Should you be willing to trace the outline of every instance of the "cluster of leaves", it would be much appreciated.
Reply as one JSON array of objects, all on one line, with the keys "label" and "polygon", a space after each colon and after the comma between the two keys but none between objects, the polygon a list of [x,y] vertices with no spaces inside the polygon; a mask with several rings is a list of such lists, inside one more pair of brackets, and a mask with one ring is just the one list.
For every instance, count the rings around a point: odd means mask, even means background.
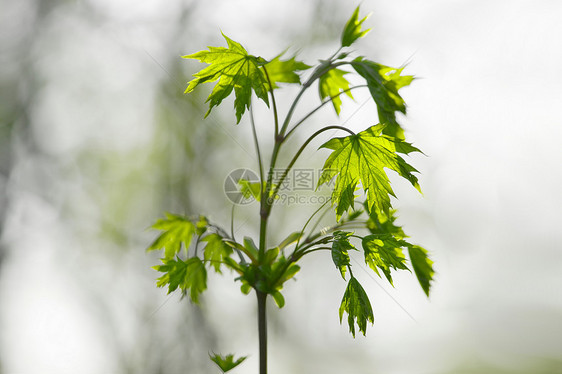
[{"label": "cluster of leaves", "polygon": [[[168,293],[179,289],[195,303],[199,303],[199,296],[207,287],[207,269],[214,269],[218,274],[225,267],[237,273],[242,293],[247,294],[253,289],[271,295],[280,308],[286,304],[281,292],[284,283],[295,276],[300,269],[296,263],[305,255],[318,250],[329,250],[335,265],[344,280],[349,272],[350,278],[339,311],[341,321],[344,312],[348,314],[349,331],[355,336],[355,323],[365,336],[367,323],[374,321],[373,311],[367,295],[360,283],[352,274],[349,250],[358,251],[351,239],[360,240],[365,264],[379,276],[383,275],[393,285],[391,270],[410,270],[404,252],[408,252],[412,268],[424,292],[429,296],[430,284],[435,274],[425,248],[409,243],[403,229],[395,224],[395,210],[385,214],[377,210],[370,210],[367,220],[358,220],[364,214],[364,210],[356,210],[331,227],[303,238],[303,231],[292,233],[277,246],[267,250],[261,260],[258,248],[250,237],[245,237],[242,244],[237,242],[203,216],[193,219],[168,213],[165,218],[157,221],[152,227],[163,231],[147,250],[164,250],[163,264],[153,268],[164,274],[156,281],[159,287],[168,287]],[[366,228],[370,234],[362,237],[344,228],[360,225]],[[284,256],[285,249],[296,243],[295,248],[289,256]],[[198,247],[202,245],[202,258],[198,257]],[[369,212],[368,205],[364,202],[365,211]],[[191,246],[194,235],[197,243]],[[238,254],[239,261],[234,258],[234,252]]]},{"label": "cluster of leaves", "polygon": [[[259,245],[247,236],[240,242],[204,217],[193,218],[169,214],[151,227],[162,231],[148,250],[163,250],[162,264],[155,267],[162,275],[157,282],[158,287],[168,287],[168,293],[178,288],[196,304],[207,285],[207,270],[212,269],[219,273],[226,268],[236,273],[242,293],[247,294],[254,290],[260,294],[271,295],[279,307],[283,307],[285,300],[281,292],[285,283],[301,270],[297,263],[304,255],[321,250],[330,251],[334,263],[344,280],[349,278],[339,311],[340,321],[346,313],[350,331],[354,337],[357,328],[365,336],[368,321],[373,324],[374,316],[368,296],[352,271],[350,256],[360,243],[365,264],[380,277],[384,276],[393,285],[392,272],[400,270],[413,271],[427,296],[435,273],[425,248],[409,243],[403,229],[395,224],[396,216],[391,204],[391,196],[395,197],[386,171],[394,171],[420,191],[415,168],[406,162],[404,155],[421,151],[405,140],[404,132],[397,119],[397,113],[406,114],[406,105],[398,91],[412,82],[413,76],[402,75],[403,68],[394,68],[374,62],[363,56],[351,57],[350,46],[369,32],[361,27],[367,17],[360,19],[358,7],[345,26],[339,48],[332,56],[313,67],[297,60],[295,56],[285,59],[282,54],[270,60],[249,54],[243,46],[224,35],[228,47],[214,47],[183,57],[210,64],[194,75],[185,92],[190,92],[203,83],[216,82],[207,100],[210,106],[206,116],[233,92],[237,124],[250,107],[253,94],[267,105],[274,105],[275,143],[267,181],[262,172],[258,183],[240,181],[242,193],[257,198],[260,204],[261,227]],[[377,106],[379,122],[356,134],[341,126],[328,126],[318,131],[303,144],[285,171],[285,176],[302,151],[314,137],[326,130],[337,128],[347,131],[351,135],[331,139],[319,147],[331,151],[325,162],[318,186],[336,179],[330,202],[335,209],[336,223],[331,227],[318,232],[305,229],[321,208],[305,223],[301,231],[293,233],[275,247],[266,248],[265,228],[272,205],[270,197],[275,196],[284,176],[274,184],[270,176],[280,148],[297,127],[324,105],[331,103],[338,117],[341,111],[342,95],[353,99],[352,90],[366,88]],[[274,92],[284,84],[300,84],[301,89],[283,121],[278,119]],[[316,82],[321,104],[300,121],[292,123],[292,114],[302,94]],[[240,363],[231,356],[223,357],[215,355],[213,359],[222,369]],[[363,79],[364,84],[353,86],[347,78],[353,72]],[[359,187],[365,197],[361,209],[356,209],[355,204]],[[301,74],[311,69],[306,80],[301,81]],[[356,234],[355,229],[365,231],[364,235]]]},{"label": "cluster of leaves", "polygon": [[[199,303],[199,296],[207,287],[207,268],[221,274],[224,267],[238,273],[242,293],[247,294],[253,289],[272,295],[279,307],[284,306],[284,298],[280,292],[285,282],[293,277],[301,268],[292,261],[290,261],[281,253],[284,248],[298,240],[299,236],[292,234],[278,246],[267,250],[261,260],[258,249],[251,238],[245,237],[242,243],[238,243],[219,227],[213,224],[203,215],[196,219],[168,213],[165,218],[158,220],[151,228],[163,231],[149,247],[148,251],[161,250],[165,251],[161,265],[154,266],[155,270],[164,273],[157,281],[157,287],[168,287],[168,293],[174,292],[178,288],[195,303]],[[234,251],[238,256],[238,262],[234,257]],[[202,248],[202,256],[197,255]],[[191,243],[196,236],[195,245]]]},{"label": "cluster of leaves", "polygon": [[364,336],[366,332],[367,321],[373,323],[374,318],[370,302],[363,288],[353,275],[350,262],[349,250],[358,250],[350,241],[351,237],[360,240],[365,264],[370,268],[381,278],[381,272],[392,286],[393,283],[391,270],[410,270],[403,250],[407,250],[411,265],[424,292],[429,296],[430,283],[433,278],[434,273],[431,260],[427,257],[427,251],[422,247],[409,243],[406,236],[401,227],[395,225],[395,212],[391,211],[387,216],[376,211],[372,211],[366,222],[370,235],[360,236],[348,231],[335,231],[332,236],[332,260],[345,280],[347,270],[350,274],[350,279],[340,307],[339,313],[341,322],[344,312],[348,313],[348,322],[351,334],[355,336],[355,322]]}]

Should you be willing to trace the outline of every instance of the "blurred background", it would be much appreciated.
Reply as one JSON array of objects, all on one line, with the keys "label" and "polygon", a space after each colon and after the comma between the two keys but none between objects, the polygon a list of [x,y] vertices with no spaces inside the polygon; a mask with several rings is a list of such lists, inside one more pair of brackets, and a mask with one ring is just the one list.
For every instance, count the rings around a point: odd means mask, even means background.
[{"label": "blurred background", "polygon": [[[240,1],[21,0],[0,2],[0,374],[58,373],[219,373],[207,357],[210,351],[251,355],[236,372],[257,373],[257,332],[254,297],[241,295],[230,274],[212,276],[199,308],[155,286],[157,254],[144,252],[156,234],[146,229],[165,211],[193,214],[202,213],[228,227],[231,207],[223,192],[224,179],[231,170],[243,167],[257,170],[247,117],[237,126],[228,101],[204,121],[206,88],[184,96],[185,84],[202,65],[179,58],[212,45],[224,45],[220,31],[241,42],[250,53],[271,58],[287,48],[309,64],[334,53],[344,24],[359,2],[327,1]],[[423,197],[397,179],[399,222],[414,241],[428,248],[435,262],[436,278],[429,301],[410,274],[397,275],[394,288],[360,270],[356,271],[372,301],[376,324],[355,341],[338,321],[338,308],[345,286],[327,255],[308,256],[296,282],[285,287],[286,306],[280,311],[270,304],[270,373],[562,373],[562,193],[562,119],[559,108],[562,98],[561,2],[555,1],[361,1],[362,14],[373,12],[366,24],[373,31],[357,44],[358,53],[390,66],[407,65],[406,72],[420,78],[402,91],[410,112],[402,121],[410,141],[426,152],[409,160],[420,172]],[[358,90],[355,102],[345,101],[340,121],[357,131],[376,123],[376,110]],[[298,227],[316,206],[276,207],[271,240],[280,239]],[[256,204],[237,210],[235,228],[237,237],[255,234]],[[264,106],[255,108],[262,148],[271,147],[271,121]],[[301,167],[319,168],[327,154],[314,151],[325,139],[318,139],[299,162]],[[328,108],[303,127],[302,137],[324,124],[337,122],[333,109]],[[283,113],[295,90],[288,88],[278,99]],[[312,91],[305,102],[309,109],[319,101]]]}]

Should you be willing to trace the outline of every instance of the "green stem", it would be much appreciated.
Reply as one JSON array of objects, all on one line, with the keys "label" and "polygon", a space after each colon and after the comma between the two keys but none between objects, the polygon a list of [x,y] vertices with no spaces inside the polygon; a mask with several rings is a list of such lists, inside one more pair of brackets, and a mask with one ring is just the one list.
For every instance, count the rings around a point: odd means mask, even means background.
[{"label": "green stem", "polygon": [[[280,182],[275,189],[275,193],[271,195],[273,173],[279,153],[280,148],[285,139],[284,135],[291,120],[293,114],[304,92],[311,86],[314,81],[330,70],[344,64],[349,64],[349,62],[339,62],[334,64],[330,63],[327,66],[319,68],[303,85],[292,104],[290,108],[279,132],[276,131],[275,138],[275,142],[272,153],[271,161],[266,184],[260,204],[260,239],[259,250],[260,260],[265,253],[267,240],[266,236],[267,232],[267,222],[272,206],[268,196],[275,196],[281,184]],[[338,128],[349,132],[355,135],[351,130],[340,126],[330,126],[318,131],[312,138],[324,131]],[[276,106],[274,100],[272,99],[275,115],[275,120],[276,126],[278,129],[278,118],[276,110]],[[304,148],[302,146],[297,155],[291,163],[294,163]],[[285,171],[282,182],[285,178],[292,165]],[[273,98],[273,89],[270,83],[270,91]],[[311,139],[309,139],[305,145],[306,146]]]},{"label": "green stem", "polygon": [[317,227],[320,223],[323,218],[330,210],[328,208],[327,210],[323,212],[317,220],[314,225],[311,229],[310,231],[313,232]]},{"label": "green stem", "polygon": [[[314,242],[312,241],[303,245],[304,246],[299,247],[299,249],[294,252],[293,256],[296,258],[301,258],[303,253],[308,249],[314,247],[314,246],[322,243],[322,239],[319,240]],[[320,237],[325,235],[318,233],[312,240],[313,240]]]},{"label": "green stem", "polygon": [[[304,233],[305,230],[309,223],[311,222],[315,215],[327,205],[327,203],[331,201],[331,199],[329,199],[321,205],[308,219],[302,229],[300,233],[300,235],[295,246],[295,249],[298,249],[300,241],[301,238]],[[321,216],[322,217],[324,214]]]},{"label": "green stem", "polygon": [[342,61],[334,64],[330,63],[328,65],[319,67],[303,85],[297,96],[293,102],[291,106],[283,123],[283,125],[279,134],[280,137],[284,137],[297,105],[305,91],[311,86],[313,82],[327,72],[341,65],[350,64],[350,62],[346,62]]},{"label": "green stem", "polygon": [[259,374],[267,374],[267,329],[266,308],[267,294],[260,291],[256,290],[257,297],[258,311],[258,325],[259,347]]},{"label": "green stem", "polygon": [[275,139],[275,143],[273,148],[270,165],[268,173],[266,185],[260,203],[260,234],[259,251],[260,261],[263,257],[267,244],[266,236],[267,234],[267,222],[271,210],[272,204],[269,198],[271,194],[273,174],[280,148],[283,142],[281,138],[278,135]]},{"label": "green stem", "polygon": [[[254,143],[255,148],[256,150],[256,154],[258,158],[258,163],[260,178],[260,183],[263,184],[263,167],[261,154],[258,140],[257,135],[254,118],[253,112],[252,105],[250,105],[250,120],[251,124]],[[260,193],[263,193],[263,186],[260,186]],[[261,197],[263,198],[263,194]]]},{"label": "green stem", "polygon": [[338,50],[327,60],[332,61],[334,59],[343,48],[344,47],[339,47]]},{"label": "green stem", "polygon": [[[230,227],[231,235],[230,239],[234,241],[236,241],[234,234],[234,214],[236,205],[234,203],[232,206]],[[239,249],[235,249],[235,250],[239,257],[240,261],[242,264],[246,264],[246,261],[242,253]],[[225,231],[217,226],[216,226],[218,231],[222,232],[224,237],[228,238],[228,236]]]},{"label": "green stem", "polygon": [[345,93],[349,92],[354,89],[368,87],[368,85],[359,85],[344,90],[324,101],[318,106],[299,121],[288,131],[284,138],[286,139],[304,122],[311,116],[319,110],[325,105],[331,102],[336,98]]},{"label": "green stem", "polygon": [[314,248],[307,251],[305,251],[300,254],[299,253],[299,258],[304,256],[305,255],[316,251],[325,250],[332,250],[332,248],[328,247],[316,247],[318,248]]},{"label": "green stem", "polygon": [[276,196],[279,189],[292,167],[306,147],[315,137],[324,132],[330,130],[334,129],[346,131],[352,135],[357,135],[352,131],[346,127],[335,125],[331,125],[333,126],[328,126],[321,129],[312,134],[299,149],[287,167],[284,171],[273,192],[272,196]]},{"label": "green stem", "polygon": [[297,262],[305,255],[309,253],[313,252],[317,250],[331,250],[331,248],[329,247],[320,247],[312,249],[308,251],[305,249],[310,248],[319,243],[312,243],[312,244],[305,246],[305,248],[301,251],[294,251],[289,258],[289,261],[284,265],[283,269],[279,274],[279,275],[275,280],[274,278],[273,284],[276,284],[286,271],[292,263],[296,263]]},{"label": "green stem", "polygon": [[[284,134],[289,124],[295,109],[302,96],[312,82],[306,82],[302,87],[292,104],[283,123],[283,125],[278,136],[280,137],[284,137]],[[309,83],[308,85],[306,84]]]},{"label": "green stem", "polygon": [[[351,130],[340,126],[329,126],[318,131],[309,138],[294,157],[285,171],[279,184],[274,188],[272,183],[274,170],[281,146],[284,141],[284,135],[287,130],[293,114],[303,94],[313,82],[326,72],[344,63],[339,63],[333,64],[329,63],[328,66],[318,69],[303,85],[300,91],[291,106],[280,130],[279,125],[276,105],[273,93],[273,88],[265,67],[264,70],[269,83],[275,119],[275,142],[272,153],[266,184],[261,190],[262,192],[260,204],[260,230],[258,263],[262,262],[267,246],[267,225],[272,206],[269,196],[276,196],[279,187],[289,171],[308,143],[319,134],[330,129],[341,129],[355,135]],[[258,305],[259,354],[260,356],[260,374],[267,374],[267,334],[266,311],[266,303],[267,295],[256,289]],[[274,194],[269,193],[274,189]]]},{"label": "green stem", "polygon": [[260,234],[258,254],[258,261],[260,264],[265,254],[266,243],[267,227],[268,216],[267,209],[268,211],[267,206],[264,208],[260,208]]},{"label": "green stem", "polygon": [[197,236],[194,248],[195,248],[194,251],[194,256],[197,257],[198,251],[198,247],[200,240],[201,236],[199,235],[197,235]]},{"label": "green stem", "polygon": [[231,220],[230,224],[231,238],[233,241],[236,241],[234,233],[234,215],[236,204],[234,204],[232,205],[231,214]]},{"label": "green stem", "polygon": [[267,222],[271,208],[271,204],[269,198],[272,184],[273,172],[282,142],[282,138],[279,133],[279,120],[275,96],[273,86],[266,68],[263,66],[264,72],[269,85],[269,90],[272,101],[274,116],[274,122],[275,130],[274,137],[275,143],[272,154],[271,161],[265,186],[263,186],[263,172],[259,179],[262,186],[260,186],[261,195],[260,210],[260,228],[259,251],[259,260],[261,261],[265,253],[267,242]]},{"label": "green stem", "polygon": [[268,81],[270,94],[272,100],[272,104],[274,115],[275,135],[275,137],[277,137],[279,133],[279,122],[277,108],[274,92],[273,86],[266,68],[263,65],[263,69],[267,80]]},{"label": "green stem", "polygon": [[[299,259],[301,253],[306,251],[306,249],[310,248],[320,243],[318,241],[314,242],[317,239],[327,235],[329,233],[345,227],[347,228],[356,228],[360,229],[365,227],[366,221],[362,222],[363,221],[343,221],[339,223],[319,232],[310,235],[303,241],[303,245],[295,250],[295,254],[299,255]],[[354,227],[354,225],[358,224],[358,226]]]}]

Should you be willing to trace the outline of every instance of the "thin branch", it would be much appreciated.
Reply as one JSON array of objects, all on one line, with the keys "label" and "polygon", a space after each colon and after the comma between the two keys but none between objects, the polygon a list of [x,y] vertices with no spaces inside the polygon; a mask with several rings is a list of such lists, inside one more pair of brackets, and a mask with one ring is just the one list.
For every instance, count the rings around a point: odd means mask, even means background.
[{"label": "thin branch", "polygon": [[339,66],[347,64],[351,64],[352,62],[342,61],[332,64],[331,62],[327,65],[318,67],[313,73],[309,79],[303,84],[301,89],[292,104],[283,123],[283,125],[280,131],[280,136],[284,137],[297,105],[305,91],[310,87],[315,80],[319,78],[324,74],[333,69]]},{"label": "thin branch", "polygon": [[292,159],[282,175],[273,192],[272,196],[276,196],[278,191],[284,180],[294,164],[297,160],[300,155],[304,150],[309,143],[317,136],[322,133],[329,130],[336,129],[342,130],[347,132],[353,135],[357,135],[353,131],[347,128],[341,126],[335,125],[331,125],[333,126],[328,126],[321,129],[317,131],[308,138],[305,142],[300,148]]},{"label": "thin branch", "polygon": [[231,220],[230,225],[231,235],[231,239],[234,241],[236,241],[234,233],[234,215],[236,204],[234,204],[232,205],[231,214]]},{"label": "thin branch", "polygon": [[343,47],[340,46],[336,52],[328,59],[328,61],[332,61],[343,48]]},{"label": "thin branch", "polygon": [[[342,228],[359,228],[357,229],[365,228],[366,221],[341,221],[341,222],[329,227],[323,229],[316,233],[317,234],[309,235],[304,241],[305,245],[298,249],[303,251],[317,244],[322,240],[322,237],[326,236],[330,233]],[[364,224],[356,227],[348,227],[351,225],[355,225],[358,224]],[[314,241],[319,238],[321,239]]]},{"label": "thin branch", "polygon": [[[331,201],[331,197],[319,207],[308,219],[302,229],[300,233],[300,235],[295,246],[295,251],[297,250],[299,246],[300,240],[305,230],[308,225],[312,220],[317,213],[326,206],[327,203]],[[321,215],[320,219],[325,215],[328,210],[327,210]],[[312,230],[313,232],[317,224],[312,228],[311,232]]]},{"label": "thin branch", "polygon": [[[324,216],[331,210],[328,209],[320,216],[313,227],[312,226],[311,232],[313,232],[319,224]],[[305,243],[310,237],[310,236],[305,239]]]},{"label": "thin branch", "polygon": [[287,139],[296,129],[298,127],[310,117],[319,110],[325,105],[333,101],[333,100],[341,95],[357,88],[364,88],[369,86],[367,85],[359,85],[344,90],[324,101],[318,106],[299,121],[288,131],[284,138],[285,139]]},{"label": "thin branch", "polygon": [[302,257],[310,253],[321,250],[332,250],[332,248],[328,247],[316,247],[318,248],[311,249],[307,251],[305,251],[299,256]]},{"label": "thin branch", "polygon": [[257,135],[255,124],[253,112],[252,105],[250,105],[250,117],[253,136],[254,143],[258,160],[259,171],[260,177],[260,193],[262,194],[262,198],[264,197],[263,192],[263,176],[264,174],[261,154],[258,140]]},{"label": "thin branch", "polygon": [[270,96],[271,96],[274,115],[275,135],[276,139],[279,134],[279,123],[277,107],[274,93],[274,89],[265,65],[263,67],[262,65],[267,80],[269,85],[270,90]]},{"label": "thin branch", "polygon": [[300,248],[298,252],[294,253],[294,256],[299,259],[301,258],[303,253],[307,251],[306,250],[320,244],[326,244],[321,242],[326,238],[322,238],[314,242],[309,243]]},{"label": "thin branch", "polygon": [[221,237],[226,238],[232,239],[226,231],[220,227],[214,224],[210,223],[208,223],[208,226],[214,229],[215,229],[216,233],[220,235]]},{"label": "thin branch", "polygon": [[197,257],[198,253],[198,246],[200,241],[201,235],[197,235],[196,240],[194,247],[194,257]]},{"label": "thin branch", "polygon": [[[231,228],[230,226],[231,234],[231,239],[234,241],[236,241],[234,233],[234,213],[236,205],[234,204],[233,204],[231,212]],[[247,263],[245,258],[240,250],[235,248],[235,250],[239,257],[242,264],[246,264]],[[224,232],[225,231],[219,228],[220,230]]]},{"label": "thin branch", "polygon": [[300,99],[304,93],[308,88],[310,85],[303,84],[303,85],[292,104],[287,114],[283,123],[283,125],[278,136],[283,137],[286,130],[289,124],[295,109]]}]

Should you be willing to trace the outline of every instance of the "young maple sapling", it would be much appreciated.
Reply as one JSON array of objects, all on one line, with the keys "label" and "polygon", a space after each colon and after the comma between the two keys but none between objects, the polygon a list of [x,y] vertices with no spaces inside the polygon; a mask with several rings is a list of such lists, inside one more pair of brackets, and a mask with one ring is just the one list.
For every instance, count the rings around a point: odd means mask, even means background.
[{"label": "young maple sapling", "polygon": [[[199,303],[199,296],[207,287],[207,271],[228,269],[237,274],[236,281],[245,295],[253,292],[257,296],[260,374],[267,374],[267,342],[266,299],[270,295],[280,309],[284,306],[283,285],[300,271],[299,261],[306,255],[326,251],[347,285],[339,310],[340,323],[346,314],[350,332],[355,338],[356,328],[365,336],[368,322],[374,323],[373,311],[367,293],[353,273],[350,261],[350,251],[358,251],[367,266],[379,276],[383,275],[392,284],[392,271],[412,269],[424,292],[428,297],[434,274],[432,263],[423,247],[410,243],[402,228],[395,224],[396,212],[392,209],[390,196],[395,197],[386,170],[391,170],[408,181],[415,189],[420,190],[415,168],[406,162],[402,155],[420,151],[405,140],[405,135],[396,113],[406,114],[406,105],[398,91],[412,82],[413,76],[402,75],[403,68],[385,66],[362,56],[353,57],[352,45],[369,32],[361,27],[367,17],[360,19],[358,7],[344,27],[339,48],[329,58],[311,66],[297,60],[295,56],[285,59],[280,55],[269,60],[248,53],[242,45],[223,34],[228,47],[214,47],[183,57],[198,60],[209,65],[196,73],[186,89],[187,94],[203,83],[217,82],[207,100],[209,107],[205,117],[226,98],[234,92],[234,107],[237,124],[249,110],[259,173],[259,181],[238,180],[242,193],[254,196],[260,204],[255,216],[260,228],[257,240],[247,237],[240,241],[235,238],[233,230],[229,232],[204,216],[185,216],[168,213],[151,227],[162,232],[147,250],[163,250],[162,264],[153,267],[163,274],[157,281],[157,287],[168,287],[169,293],[178,289],[195,303]],[[287,234],[286,239],[272,247],[268,241],[268,222],[281,186],[304,149],[319,135],[329,130],[340,130],[345,136],[331,138],[319,147],[330,152],[323,166],[318,186],[335,181],[329,204],[323,204],[304,222],[301,230]],[[378,122],[357,133],[341,125],[326,126],[311,134],[302,144],[276,181],[274,176],[279,156],[292,135],[321,108],[330,103],[339,117],[343,94],[353,99],[352,90],[366,89],[377,106]],[[271,108],[274,145],[267,166],[258,141],[252,107],[253,94]],[[320,103],[301,119],[294,122],[293,116],[305,92],[314,85],[318,87]],[[280,118],[275,94],[284,84],[298,85],[300,89],[284,116]],[[210,357],[224,373],[232,369],[246,359],[215,354]],[[333,225],[318,231],[314,223],[330,205],[335,208],[335,219]],[[365,83],[352,86],[346,76],[356,73]],[[357,192],[361,187],[365,200],[359,203]]]}]

